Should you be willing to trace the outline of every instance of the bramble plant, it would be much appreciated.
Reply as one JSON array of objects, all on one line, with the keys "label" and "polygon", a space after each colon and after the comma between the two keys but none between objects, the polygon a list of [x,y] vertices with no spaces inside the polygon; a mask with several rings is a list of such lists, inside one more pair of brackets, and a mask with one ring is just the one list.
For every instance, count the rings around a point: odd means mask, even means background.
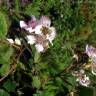
[{"label": "bramble plant", "polygon": [[96,37],[95,33],[96,29],[96,2],[88,0],[54,0],[0,0],[0,96],[96,96],[96,41]]}]

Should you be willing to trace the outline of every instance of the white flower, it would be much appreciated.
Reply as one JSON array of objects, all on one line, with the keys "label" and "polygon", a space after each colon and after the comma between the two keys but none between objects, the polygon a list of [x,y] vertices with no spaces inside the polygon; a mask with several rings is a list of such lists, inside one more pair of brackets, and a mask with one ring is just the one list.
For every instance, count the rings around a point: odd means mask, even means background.
[{"label": "white flower", "polygon": [[46,35],[48,37],[45,39],[49,40],[49,42],[53,45],[52,41],[53,41],[56,36],[56,29],[53,27],[48,28],[51,30],[51,33]]},{"label": "white flower", "polygon": [[15,38],[15,44],[20,45],[21,45],[21,42],[19,38]]},{"label": "white flower", "polygon": [[35,46],[37,51],[39,52],[43,52],[44,50],[44,48],[42,44],[36,44]]},{"label": "white flower", "polygon": [[27,25],[24,21],[20,21],[20,27],[23,28],[27,27]]},{"label": "white flower", "polygon": [[96,48],[95,48],[92,46],[86,45],[86,52],[89,57],[96,57]]},{"label": "white flower", "polygon": [[7,37],[7,41],[12,44],[14,43],[13,39],[8,39]]},{"label": "white flower", "polygon": [[28,44],[33,45],[36,41],[36,40],[35,36],[31,35],[27,35],[28,43]]},{"label": "white flower", "polygon": [[83,86],[89,87],[87,86],[90,84],[90,80],[88,76],[84,75],[82,77],[78,77],[76,81],[78,81],[80,85],[81,84]]},{"label": "white flower", "polygon": [[35,34],[37,34],[41,35],[42,34],[42,30],[41,30],[43,26],[41,25],[39,25],[35,27]]},{"label": "white flower", "polygon": [[[21,20],[20,23],[20,27],[24,29],[30,33],[33,33],[31,35],[27,35],[25,38],[27,39],[27,43],[31,45],[35,44],[36,50],[39,52],[44,52],[47,48],[48,50],[48,45],[49,41],[53,46],[52,40],[53,41],[56,35],[56,31],[54,27],[50,27],[51,23],[51,21],[48,17],[44,16],[41,17],[40,20],[38,20],[34,17],[36,16],[32,16],[31,20],[30,20],[27,22]],[[19,42],[18,40],[19,44],[22,44]],[[16,40],[15,41],[16,43]]]},{"label": "white flower", "polygon": [[92,46],[86,45],[86,54],[91,58],[93,63],[96,63],[96,48],[95,48]]}]

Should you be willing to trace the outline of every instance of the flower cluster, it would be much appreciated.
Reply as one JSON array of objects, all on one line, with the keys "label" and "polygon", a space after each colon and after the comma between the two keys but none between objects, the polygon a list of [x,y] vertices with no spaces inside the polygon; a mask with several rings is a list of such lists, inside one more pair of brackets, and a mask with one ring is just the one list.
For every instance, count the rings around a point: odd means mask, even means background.
[{"label": "flower cluster", "polygon": [[[56,31],[54,27],[51,27],[51,21],[48,17],[44,16],[41,17],[40,20],[37,20],[35,16],[32,16],[30,21],[26,22],[22,20],[20,21],[20,25],[21,29],[23,29],[27,31],[28,35],[26,35],[25,39],[26,39],[28,44],[33,45],[34,44],[38,52],[44,52],[49,48],[49,44],[50,42],[53,46],[52,40],[53,41],[56,35]],[[10,43],[14,43],[18,45],[21,45],[20,41],[21,42],[19,38],[17,41],[17,38],[14,42],[12,39],[7,39]]]},{"label": "flower cluster", "polygon": [[[90,45],[86,45],[86,49],[84,53],[88,55],[89,59],[88,64],[87,66],[87,63],[84,64],[85,68],[83,69],[86,69],[86,65],[88,69],[91,69],[91,73],[94,75],[96,75],[96,48],[94,48],[94,47]],[[86,70],[81,69],[83,70],[73,72],[73,74],[72,75],[77,77],[76,81],[79,82],[80,85],[84,86],[88,86],[90,84],[90,80],[88,76],[86,76],[85,71]],[[79,58],[78,55],[74,54],[73,58],[75,58],[78,62]],[[89,66],[89,64],[90,64],[90,65]]]},{"label": "flower cluster", "polygon": [[92,62],[91,64],[91,68],[92,70],[91,71],[93,75],[96,75],[96,48],[95,48],[92,46],[86,45],[86,54],[88,55]]},{"label": "flower cluster", "polygon": [[88,76],[86,76],[85,72],[82,68],[80,71],[77,71],[73,72],[73,75],[77,77],[76,81],[81,85],[87,87],[90,85],[90,80]]}]

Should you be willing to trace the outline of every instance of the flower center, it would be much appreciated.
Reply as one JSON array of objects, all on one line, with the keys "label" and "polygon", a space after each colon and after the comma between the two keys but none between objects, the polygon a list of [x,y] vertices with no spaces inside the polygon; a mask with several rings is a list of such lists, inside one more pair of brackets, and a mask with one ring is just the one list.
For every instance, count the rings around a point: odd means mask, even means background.
[{"label": "flower center", "polygon": [[44,26],[41,28],[41,32],[42,31],[44,35],[52,33],[50,32],[52,31],[48,28]]}]

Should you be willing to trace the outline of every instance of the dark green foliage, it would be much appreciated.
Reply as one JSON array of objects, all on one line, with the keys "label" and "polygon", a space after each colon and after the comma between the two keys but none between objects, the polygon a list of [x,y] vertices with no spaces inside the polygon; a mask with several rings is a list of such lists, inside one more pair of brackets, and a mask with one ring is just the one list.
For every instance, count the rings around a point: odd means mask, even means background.
[{"label": "dark green foliage", "polygon": [[[92,88],[88,88],[80,86],[78,88],[79,91],[77,92],[79,95],[79,96],[83,95],[81,96],[95,96],[94,92],[92,91],[96,91]],[[83,93],[83,94],[82,95],[82,93]]]},{"label": "dark green foliage", "polygon": [[0,96],[10,96],[7,92],[1,89],[0,90]]},{"label": "dark green foliage", "polygon": [[10,59],[13,53],[13,50],[11,46],[7,44],[0,44],[0,62],[1,66],[0,71],[0,75],[4,75],[10,68],[10,64],[12,61]]},{"label": "dark green foliage", "polygon": [[33,15],[38,16],[40,15],[40,11],[39,13],[40,9],[41,4],[40,6],[41,3],[41,0],[35,0],[27,6],[24,11],[24,13],[25,13],[31,16],[31,15],[35,14]]},{"label": "dark green foliage", "polygon": [[[91,44],[95,46],[96,48],[96,3],[95,1],[85,0],[25,0],[29,2],[25,4],[24,5],[21,1],[23,0],[11,0],[13,1],[7,0],[1,0],[0,7],[0,77],[6,76],[6,75],[11,69],[15,61],[16,65],[16,68],[2,81],[0,81],[0,96],[69,96],[70,92],[74,92],[74,96],[86,96],[96,96],[96,94],[94,90],[96,90],[96,76],[92,76],[92,74],[90,74],[88,70],[86,70],[92,80],[91,88],[86,88],[81,86],[77,88],[76,78],[71,75],[72,71],[76,69],[77,70],[78,68],[74,67],[76,68],[70,69],[70,65],[74,64],[72,57],[74,52],[78,49],[84,52],[86,44]],[[37,53],[33,46],[31,46],[27,45],[26,41],[24,38],[25,34],[25,30],[21,30],[19,26],[19,21],[24,19],[27,18],[31,19],[29,18],[33,15],[34,15],[38,18],[40,18],[40,16],[45,15],[49,17],[52,21],[52,25],[56,28],[57,32],[57,36],[53,42],[53,46],[50,45],[50,48],[44,53]],[[6,35],[9,35],[9,37],[13,37],[13,39],[16,37],[20,37],[22,34],[23,42],[21,48],[20,46],[13,46],[9,44],[6,40]],[[18,58],[22,49],[25,48],[23,52],[19,58]],[[12,23],[12,26],[14,22],[14,26],[9,27]],[[79,65],[83,65],[81,61]],[[21,50],[20,50],[16,47],[19,47]]]},{"label": "dark green foliage", "polygon": [[7,25],[8,21],[7,23],[8,19],[5,13],[1,12],[0,13],[0,39],[4,39],[6,36],[8,29],[8,23]]},{"label": "dark green foliage", "polygon": [[9,92],[14,92],[16,87],[16,83],[10,80],[8,80],[8,81],[4,83],[3,87]]}]

